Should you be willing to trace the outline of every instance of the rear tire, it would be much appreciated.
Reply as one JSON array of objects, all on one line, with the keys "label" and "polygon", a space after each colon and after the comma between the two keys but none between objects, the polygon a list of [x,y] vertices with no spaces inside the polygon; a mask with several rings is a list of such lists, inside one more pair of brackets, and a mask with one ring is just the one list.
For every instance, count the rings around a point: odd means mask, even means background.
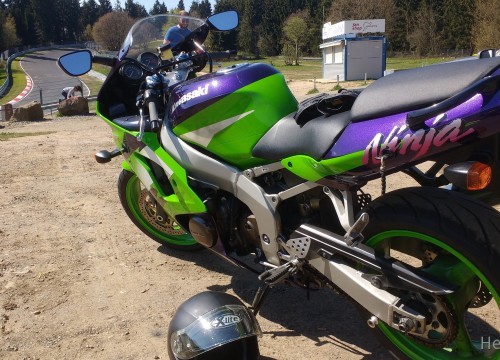
[{"label": "rear tire", "polygon": [[157,216],[156,206],[159,206],[147,190],[140,182],[139,178],[133,173],[122,169],[118,181],[118,190],[120,201],[127,215],[140,230],[154,240],[161,244],[174,249],[188,251],[194,251],[203,248],[196,241],[177,224],[173,218],[163,219]]},{"label": "rear tire", "polygon": [[[422,269],[439,278],[458,287],[454,295],[429,300],[417,294],[400,293],[396,295],[417,299],[418,306],[438,315],[433,318],[429,315],[430,322],[437,330],[430,328],[429,332],[420,337],[406,335],[382,322],[374,329],[377,336],[395,358],[409,359],[500,359],[500,347],[492,346],[500,342],[500,213],[483,203],[468,196],[434,188],[408,188],[392,192],[375,200],[363,210],[369,214],[369,223],[363,232],[365,243],[381,254],[387,254],[403,262]],[[367,320],[371,315],[363,310],[362,314]],[[485,307],[472,308],[474,302]],[[488,299],[488,291],[491,296],[488,305],[484,304]],[[485,338],[490,340],[489,350]]]}]

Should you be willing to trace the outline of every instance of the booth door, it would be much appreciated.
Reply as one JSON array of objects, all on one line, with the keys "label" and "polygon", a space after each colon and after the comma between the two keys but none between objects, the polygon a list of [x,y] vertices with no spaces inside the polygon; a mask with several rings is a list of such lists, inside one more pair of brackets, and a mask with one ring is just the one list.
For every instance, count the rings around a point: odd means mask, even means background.
[{"label": "booth door", "polygon": [[363,80],[366,72],[367,79],[377,79],[383,76],[383,40],[361,40],[359,41],[349,41],[348,43],[346,65],[346,80]]}]

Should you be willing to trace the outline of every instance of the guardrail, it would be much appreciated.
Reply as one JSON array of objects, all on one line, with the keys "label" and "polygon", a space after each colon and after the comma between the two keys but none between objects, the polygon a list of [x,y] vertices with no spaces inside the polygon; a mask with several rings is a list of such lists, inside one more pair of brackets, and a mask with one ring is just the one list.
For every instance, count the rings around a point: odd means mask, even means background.
[{"label": "guardrail", "polygon": [[[11,117],[13,112],[13,108],[9,108],[5,106],[0,106],[0,122],[4,122],[8,120],[6,119]],[[49,104],[41,105],[44,115],[48,114],[52,115],[57,108],[59,103],[53,103]],[[97,96],[91,96],[86,99],[90,102],[96,101],[97,100]]]}]

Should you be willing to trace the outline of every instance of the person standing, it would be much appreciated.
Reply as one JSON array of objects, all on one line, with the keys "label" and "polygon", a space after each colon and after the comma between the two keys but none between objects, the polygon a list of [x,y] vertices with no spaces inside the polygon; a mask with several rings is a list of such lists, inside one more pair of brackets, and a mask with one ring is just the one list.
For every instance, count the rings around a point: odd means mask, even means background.
[{"label": "person standing", "polygon": [[189,22],[189,18],[186,17],[190,14],[184,10],[180,12],[179,23],[176,25],[169,28],[164,37],[163,44],[167,44],[170,43],[172,48],[183,41],[191,32],[188,28]]}]

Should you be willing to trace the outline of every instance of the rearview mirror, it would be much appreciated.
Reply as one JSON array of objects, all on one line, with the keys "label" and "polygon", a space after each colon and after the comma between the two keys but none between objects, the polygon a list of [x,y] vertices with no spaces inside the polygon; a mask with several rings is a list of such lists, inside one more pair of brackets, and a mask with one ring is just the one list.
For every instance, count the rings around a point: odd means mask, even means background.
[{"label": "rearview mirror", "polygon": [[496,56],[495,49],[487,49],[480,51],[478,55],[479,58],[489,58],[494,57]]},{"label": "rearview mirror", "polygon": [[82,50],[69,53],[62,56],[58,59],[58,64],[61,69],[67,74],[71,76],[80,76],[90,71],[92,67],[92,53],[88,50]]},{"label": "rearview mirror", "polygon": [[212,16],[208,17],[207,21],[215,30],[222,31],[228,31],[236,28],[239,22],[238,15],[236,11],[230,10],[232,11],[228,11],[212,15]]}]

